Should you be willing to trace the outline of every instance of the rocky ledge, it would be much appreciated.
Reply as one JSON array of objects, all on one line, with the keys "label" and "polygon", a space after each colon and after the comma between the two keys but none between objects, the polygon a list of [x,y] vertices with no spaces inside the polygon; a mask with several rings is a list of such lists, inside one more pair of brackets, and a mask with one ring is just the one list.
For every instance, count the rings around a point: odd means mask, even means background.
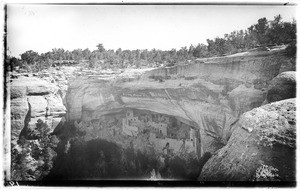
[{"label": "rocky ledge", "polygon": [[204,166],[201,174],[199,178],[200,181],[295,181],[296,167],[295,169],[296,155],[296,99],[288,99],[262,106],[245,113],[241,117],[234,130],[226,146],[221,149],[212,156]]}]

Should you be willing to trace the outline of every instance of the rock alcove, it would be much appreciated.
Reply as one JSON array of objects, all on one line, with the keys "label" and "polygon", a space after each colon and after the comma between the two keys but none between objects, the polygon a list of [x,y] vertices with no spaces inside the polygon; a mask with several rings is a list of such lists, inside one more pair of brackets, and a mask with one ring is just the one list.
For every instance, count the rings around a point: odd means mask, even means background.
[{"label": "rock alcove", "polygon": [[[210,155],[207,153],[204,157],[201,154],[201,142],[199,134],[194,122],[188,121],[178,117],[158,113],[147,110],[141,110],[130,108],[125,108],[118,111],[115,110],[111,113],[99,116],[87,111],[83,113],[83,120],[76,120],[71,123],[65,123],[65,126],[57,129],[53,132],[62,140],[58,147],[58,157],[52,170],[45,180],[60,178],[61,179],[83,178],[87,176],[92,179],[112,178],[123,179],[133,178],[138,179],[151,178],[151,171],[154,177],[160,179],[169,179],[196,180],[203,165]],[[215,142],[214,147],[221,148],[222,144]],[[72,162],[68,160],[72,157]],[[98,164],[101,160],[102,164]]]},{"label": "rock alcove", "polygon": [[[197,180],[228,180],[232,177],[244,178],[243,181],[248,181],[260,166],[254,165],[243,168],[250,161],[265,161],[260,165],[277,166],[270,160],[272,153],[267,159],[239,160],[239,174],[235,171],[220,170],[208,171],[212,166],[232,169],[231,167],[240,155],[230,151],[236,143],[247,148],[254,148],[246,144],[247,140],[241,141],[238,135],[251,138],[251,144],[256,142],[256,133],[243,126],[244,115],[256,108],[275,100],[292,98],[294,94],[283,96],[285,86],[290,93],[295,84],[293,72],[281,73],[294,68],[288,68],[292,59],[286,57],[283,48],[264,52],[233,55],[226,57],[202,59],[188,65],[147,70],[126,70],[122,72],[106,74],[79,70],[64,76],[63,72],[43,73],[33,77],[19,75],[11,81],[11,124],[12,156],[13,164],[12,177],[23,171],[21,166],[16,165],[25,147],[29,148],[25,153],[28,158],[28,166],[33,167],[26,177],[15,177],[19,180],[89,179],[138,178],[161,178]],[[279,120],[287,129],[288,140],[293,140],[295,121],[288,118]],[[48,127],[50,134],[43,132],[34,139],[26,139],[28,134],[41,127]],[[288,100],[286,104],[290,107],[288,112],[294,112],[294,100]],[[293,141],[288,141],[288,149],[293,153]],[[279,90],[275,84],[284,84]],[[253,151],[253,156],[260,156],[258,152]],[[288,167],[293,175],[293,165]],[[292,175],[281,174],[289,179]],[[281,129],[280,125],[275,124],[274,127]],[[272,78],[280,74],[272,83]],[[228,157],[229,150],[233,157]],[[268,91],[270,83],[272,91]],[[243,169],[243,177],[239,175]],[[270,114],[272,119],[276,114]],[[71,70],[66,67],[66,72]],[[266,106],[271,108],[276,105]],[[46,138],[41,136],[47,134]]]}]

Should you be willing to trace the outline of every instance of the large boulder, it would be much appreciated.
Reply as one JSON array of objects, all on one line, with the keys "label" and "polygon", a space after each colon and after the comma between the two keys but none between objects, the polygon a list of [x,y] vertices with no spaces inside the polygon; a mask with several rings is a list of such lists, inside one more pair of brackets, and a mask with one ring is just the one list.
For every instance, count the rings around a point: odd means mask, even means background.
[{"label": "large boulder", "polygon": [[294,71],[287,71],[289,72],[284,72],[272,79],[268,88],[267,99],[267,100],[269,103],[278,101],[291,98],[295,98],[296,96],[296,72]]},{"label": "large boulder", "polygon": [[221,149],[205,164],[199,177],[199,181],[245,181],[256,180],[260,181],[269,180],[295,181],[295,169],[296,129],[296,99],[288,99],[282,101],[271,103],[244,113],[237,124],[233,133],[226,146]]}]

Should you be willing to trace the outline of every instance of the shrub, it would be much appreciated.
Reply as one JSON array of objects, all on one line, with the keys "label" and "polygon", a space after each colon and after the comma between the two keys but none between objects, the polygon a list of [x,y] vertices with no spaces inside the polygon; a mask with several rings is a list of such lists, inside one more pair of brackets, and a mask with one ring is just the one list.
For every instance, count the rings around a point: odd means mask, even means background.
[{"label": "shrub", "polygon": [[252,181],[279,181],[280,179],[279,175],[277,174],[278,170],[279,169],[274,168],[274,167],[262,164],[260,167],[258,167],[253,178],[252,177]]},{"label": "shrub", "polygon": [[[37,127],[34,131],[23,132],[24,135],[20,136],[20,139],[17,144],[12,144],[12,164],[11,168],[12,174],[11,179],[17,181],[31,181],[40,180],[49,173],[53,166],[53,161],[56,156],[56,152],[54,150],[57,146],[59,141],[55,135],[50,136],[49,131],[49,126],[41,120],[36,124]],[[26,132],[33,135],[26,136]],[[29,137],[31,139],[25,139]]]}]

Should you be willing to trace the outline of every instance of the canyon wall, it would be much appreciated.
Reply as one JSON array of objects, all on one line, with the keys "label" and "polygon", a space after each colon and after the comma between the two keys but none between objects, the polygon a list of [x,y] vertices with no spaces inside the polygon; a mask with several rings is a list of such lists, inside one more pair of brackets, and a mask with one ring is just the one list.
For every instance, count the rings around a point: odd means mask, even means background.
[{"label": "canyon wall", "polygon": [[[200,156],[210,153],[214,156],[204,167],[200,180],[204,177],[213,179],[223,172],[215,171],[210,173],[211,166],[217,166],[215,161],[219,161],[223,156],[227,157],[225,150],[232,149],[231,145],[235,142],[242,141],[236,137],[253,136],[240,132],[240,118],[244,113],[267,103],[284,99],[295,97],[295,72],[284,72],[295,70],[295,58],[286,57],[284,47],[268,51],[252,52],[243,53],[222,57],[199,59],[188,65],[150,69],[127,69],[121,72],[102,73],[98,71],[86,70],[75,68],[55,69],[37,74],[11,75],[9,87],[11,122],[12,177],[18,180],[39,180],[48,174],[52,166],[55,155],[54,149],[59,142],[52,133],[54,129],[58,132],[65,126],[61,125],[66,121],[70,126],[80,124],[80,131],[85,132],[89,142],[103,132],[95,132],[99,126],[92,131],[90,126],[102,116],[110,114],[114,115],[128,109],[136,109],[142,111],[157,113],[172,116],[195,129],[199,134],[200,145],[196,152]],[[126,140],[126,145],[131,145],[130,139],[136,139],[136,143],[140,142],[136,148],[144,146],[146,137],[137,137]],[[227,165],[225,158],[218,166]],[[220,142],[222,146],[227,144],[224,151],[220,150]],[[250,175],[259,166],[252,166]],[[106,140],[116,140],[114,135]],[[295,122],[286,121],[286,122],[295,126]],[[124,136],[119,143],[124,144]],[[19,162],[20,156],[25,157]],[[46,157],[48,161],[42,160]],[[161,147],[166,144],[163,142]]]},{"label": "canyon wall", "polygon": [[[268,83],[283,70],[287,70],[292,61],[284,55],[284,48],[267,51],[255,52],[240,54],[217,58],[201,59],[190,65],[178,66],[167,68],[159,68],[147,71],[139,75],[129,75],[117,74],[108,78],[99,75],[87,76],[83,76],[76,79],[70,84],[66,97],[66,101],[68,112],[68,120],[88,121],[99,116],[120,111],[123,108],[132,108],[151,111],[183,118],[196,124],[196,128],[199,130],[201,139],[201,156],[206,152],[214,152],[214,148],[211,147],[212,140],[219,137],[225,144],[230,137],[234,126],[241,114],[254,108],[261,106],[266,99]],[[89,118],[82,114],[89,111]]]}]

